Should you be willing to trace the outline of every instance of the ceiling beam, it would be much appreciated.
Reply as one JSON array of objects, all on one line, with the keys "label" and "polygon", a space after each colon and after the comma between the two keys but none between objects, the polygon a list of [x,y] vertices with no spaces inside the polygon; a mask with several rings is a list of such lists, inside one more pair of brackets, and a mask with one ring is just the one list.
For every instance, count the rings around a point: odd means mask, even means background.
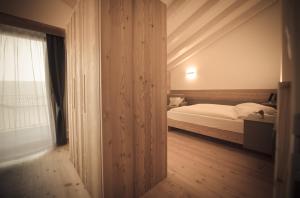
[{"label": "ceiling beam", "polygon": [[172,32],[168,37],[168,44],[172,43],[176,37],[186,30],[189,26],[193,24],[196,20],[200,19],[204,14],[210,10],[210,8],[211,8],[221,0],[207,0],[202,6],[197,9],[195,13],[194,13],[185,21]]},{"label": "ceiling beam", "polygon": [[188,1],[190,0],[173,0],[169,6],[167,10],[167,18],[169,18],[175,13],[178,8]]},{"label": "ceiling beam", "polygon": [[196,45],[171,62],[168,65],[168,70],[171,70],[175,68],[185,61],[193,56],[202,50],[214,43],[221,38],[241,25],[247,22],[256,15],[265,9],[269,7],[274,4],[278,0],[271,0],[269,1],[263,0],[257,4],[229,23],[224,26],[216,32],[215,32],[209,36],[204,40],[200,42]]},{"label": "ceiling beam", "polygon": [[77,0],[61,0],[66,3],[69,7],[74,8],[77,2]]},{"label": "ceiling beam", "polygon": [[167,58],[168,56],[168,63],[172,60],[176,59],[177,58],[190,49],[195,43],[198,39],[218,23],[235,10],[242,6],[244,4],[250,0],[240,1],[242,0],[237,0],[224,10],[203,26],[197,31],[192,35],[186,39],[183,43],[179,44],[175,49],[168,53]]}]

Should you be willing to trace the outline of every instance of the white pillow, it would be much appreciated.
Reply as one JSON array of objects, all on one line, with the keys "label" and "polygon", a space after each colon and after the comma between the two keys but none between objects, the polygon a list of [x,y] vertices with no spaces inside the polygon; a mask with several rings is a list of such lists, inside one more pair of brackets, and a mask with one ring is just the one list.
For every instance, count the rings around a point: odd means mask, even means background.
[{"label": "white pillow", "polygon": [[261,110],[264,111],[265,114],[272,115],[276,115],[277,111],[275,108],[270,107],[255,103],[242,103],[235,106],[235,109],[238,114],[239,118],[245,118],[249,116],[249,114],[251,114],[257,112]]},{"label": "white pillow", "polygon": [[184,100],[184,98],[180,97],[170,97],[170,101],[169,106],[179,106]]}]

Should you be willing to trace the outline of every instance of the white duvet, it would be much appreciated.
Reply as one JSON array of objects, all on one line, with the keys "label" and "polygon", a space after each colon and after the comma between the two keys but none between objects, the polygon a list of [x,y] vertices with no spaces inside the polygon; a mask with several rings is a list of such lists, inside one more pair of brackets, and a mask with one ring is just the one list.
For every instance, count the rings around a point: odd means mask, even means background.
[{"label": "white duvet", "polygon": [[277,111],[274,108],[254,103],[244,103],[233,106],[228,105],[208,104],[199,104],[174,108],[170,110],[172,112],[190,114],[197,115],[214,117],[219,118],[236,120],[234,119],[244,119],[250,115],[250,114],[254,114],[262,110],[266,116],[276,116]]},{"label": "white duvet", "polygon": [[231,119],[238,119],[239,117],[235,109],[235,106],[226,105],[208,104],[195,104],[197,105],[185,106],[171,109],[170,111],[173,112],[185,113],[199,115],[216,117],[220,118]]}]

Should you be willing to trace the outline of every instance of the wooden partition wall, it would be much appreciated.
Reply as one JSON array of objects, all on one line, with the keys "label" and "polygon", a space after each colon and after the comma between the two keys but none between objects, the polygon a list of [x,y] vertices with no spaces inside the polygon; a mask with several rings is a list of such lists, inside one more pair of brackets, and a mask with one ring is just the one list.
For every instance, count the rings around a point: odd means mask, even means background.
[{"label": "wooden partition wall", "polygon": [[279,82],[279,99],[278,103],[279,105],[277,122],[276,145],[276,154],[275,158],[276,162],[275,166],[274,183],[274,192],[273,190],[274,196],[272,197],[285,197],[290,185],[289,177],[291,173],[291,163],[290,148],[292,143],[291,134],[291,116],[292,106],[291,105],[292,89],[290,80],[285,82]]},{"label": "wooden partition wall", "polygon": [[164,178],[167,172],[166,161],[166,137],[167,133],[166,114],[166,6],[158,0],[80,0],[67,28],[68,80],[68,121],[69,125],[71,158],[86,187],[93,197],[138,197],[148,190]]},{"label": "wooden partition wall", "polygon": [[101,130],[101,93],[100,84],[101,86],[100,63],[100,19],[99,14],[100,2],[96,0],[80,0],[68,25],[66,34],[67,48],[67,74],[68,118],[69,140],[71,159],[81,178],[87,189],[93,197],[102,197],[102,147],[101,143],[102,139]]}]

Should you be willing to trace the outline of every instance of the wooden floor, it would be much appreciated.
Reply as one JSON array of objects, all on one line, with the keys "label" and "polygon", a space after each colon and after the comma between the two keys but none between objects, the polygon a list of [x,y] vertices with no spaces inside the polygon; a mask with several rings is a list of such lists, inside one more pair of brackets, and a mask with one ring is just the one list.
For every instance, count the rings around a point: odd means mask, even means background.
[{"label": "wooden floor", "polygon": [[200,197],[207,198],[226,197],[231,198],[238,197],[261,198],[267,198],[272,197],[273,163],[269,157],[264,156],[244,150],[236,146],[225,144],[201,137],[200,135],[176,132],[177,131],[168,132],[168,177],[149,192],[144,195],[144,198],[165,197],[175,198],[180,197]]},{"label": "wooden floor", "polygon": [[69,160],[67,146],[61,147],[54,150],[37,159],[9,167],[0,169],[0,197],[3,198],[66,198],[89,198],[89,193],[85,190],[83,185],[73,166]]},{"label": "wooden floor", "polygon": [[[232,198],[236,197],[265,198],[271,197],[272,191],[272,184],[273,164],[270,158],[255,153],[249,152],[235,146],[225,144],[195,135],[176,131],[172,131],[168,133],[168,177],[149,192],[144,195],[144,198],[164,198],[168,197],[172,198],[183,197],[201,197],[205,198],[228,197]],[[0,198],[21,197],[29,197],[34,198],[51,197],[62,198],[66,197],[75,198],[88,198],[89,196],[82,184],[75,170],[69,160],[67,147],[62,147],[53,151],[38,159],[20,164],[9,168],[4,168],[0,169]]]}]

